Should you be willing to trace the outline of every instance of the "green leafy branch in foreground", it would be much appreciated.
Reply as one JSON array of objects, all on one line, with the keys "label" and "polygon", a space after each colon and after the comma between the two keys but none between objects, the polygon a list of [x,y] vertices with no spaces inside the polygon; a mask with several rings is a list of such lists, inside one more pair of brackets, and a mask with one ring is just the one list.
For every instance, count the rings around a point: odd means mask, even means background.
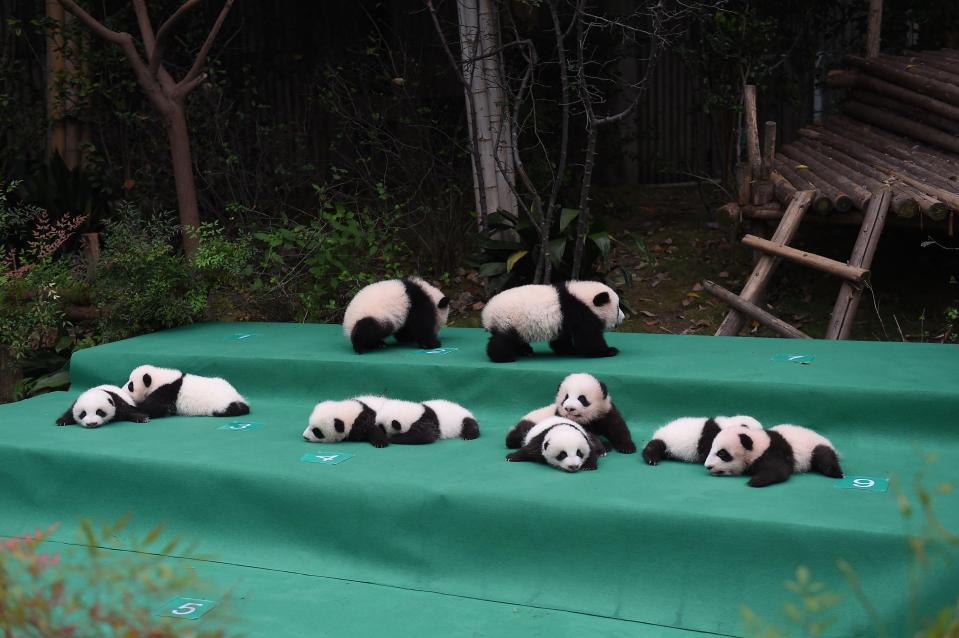
[{"label": "green leafy branch in foreground", "polygon": [[[936,556],[947,566],[954,569],[955,560],[952,550],[959,545],[959,536],[943,525],[936,513],[934,499],[936,495],[948,496],[956,486],[951,482],[943,482],[930,489],[925,484],[924,472],[920,471],[913,477],[911,494],[903,490],[897,477],[892,477],[891,486],[905,528],[907,546],[912,558],[908,585],[909,599],[909,624],[910,634],[918,638],[959,638],[959,602],[945,606],[930,618],[919,619],[920,591],[924,572],[935,565],[930,556]],[[755,638],[784,638],[790,636],[819,637],[838,620],[847,597],[838,592],[829,590],[825,583],[813,580],[810,570],[801,564],[796,570],[795,580],[786,581],[785,586],[795,598],[784,603],[783,610],[789,626],[780,626],[761,616],[747,605],[742,605],[740,611],[749,635]],[[868,635],[883,638],[891,636],[875,606],[869,598],[854,567],[844,559],[836,559],[836,566],[855,598],[866,612],[872,626]],[[923,456],[924,464],[928,466],[939,461],[935,452]]]},{"label": "green leafy branch in foreground", "polygon": [[126,551],[113,551],[102,548],[122,546],[118,537],[129,521],[128,515],[111,525],[104,525],[98,530],[88,519],[81,522],[83,546],[51,551],[46,543],[56,526],[0,541],[0,634],[6,638],[23,638],[37,636],[45,638],[168,638],[188,636],[196,638],[220,638],[226,635],[221,629],[192,630],[172,619],[152,616],[151,612],[174,595],[198,587],[197,578],[192,569],[173,567],[165,555],[175,552],[182,557],[197,558],[191,547],[183,547],[180,538],[164,539],[163,525],[157,525],[141,539],[125,540],[122,545]]}]

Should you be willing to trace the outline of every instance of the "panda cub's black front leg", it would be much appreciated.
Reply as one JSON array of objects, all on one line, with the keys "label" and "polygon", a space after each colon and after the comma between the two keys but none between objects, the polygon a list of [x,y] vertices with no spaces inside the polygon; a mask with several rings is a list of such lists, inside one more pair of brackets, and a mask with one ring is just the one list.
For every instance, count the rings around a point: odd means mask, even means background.
[{"label": "panda cub's black front leg", "polygon": [[747,484],[751,487],[763,487],[774,484],[784,482],[789,479],[792,472],[792,467],[785,459],[775,458],[765,459],[758,460],[750,469],[751,477]]},{"label": "panda cub's black front leg", "polygon": [[61,426],[75,424],[77,423],[73,416],[73,405],[67,411],[56,420],[56,425]]},{"label": "panda cub's black front leg", "polygon": [[117,411],[114,420],[125,421],[140,423],[148,422],[150,420],[150,416],[144,411],[128,405],[121,401],[117,403]]},{"label": "panda cub's black front leg", "polygon": [[596,358],[611,357],[618,354],[618,349],[608,346],[600,328],[598,331],[590,329],[581,330],[575,335],[573,339],[576,351],[579,356],[590,358]]}]

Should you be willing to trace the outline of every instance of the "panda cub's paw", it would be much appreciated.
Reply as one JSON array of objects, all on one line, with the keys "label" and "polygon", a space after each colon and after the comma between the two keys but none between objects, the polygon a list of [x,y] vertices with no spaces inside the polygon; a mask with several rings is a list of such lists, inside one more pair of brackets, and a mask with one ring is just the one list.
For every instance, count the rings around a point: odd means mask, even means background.
[{"label": "panda cub's paw", "polygon": [[637,451],[637,447],[633,441],[627,441],[615,446],[614,449],[618,452],[624,454],[632,454]]},{"label": "panda cub's paw", "polygon": [[619,352],[618,348],[612,347],[608,347],[607,351],[605,356],[609,357],[616,356]]},{"label": "panda cub's paw", "polygon": [[57,419],[55,423],[56,423],[57,426],[63,426],[68,425],[68,424],[67,420],[61,417]]}]

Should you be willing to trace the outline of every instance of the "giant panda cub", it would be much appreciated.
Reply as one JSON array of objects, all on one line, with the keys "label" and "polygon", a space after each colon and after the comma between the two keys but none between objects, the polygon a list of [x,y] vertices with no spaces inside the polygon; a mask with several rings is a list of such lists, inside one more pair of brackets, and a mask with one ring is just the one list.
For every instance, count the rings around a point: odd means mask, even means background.
[{"label": "giant panda cub", "polygon": [[731,416],[719,416],[710,418],[704,417],[683,417],[670,422],[656,430],[642,452],[644,461],[650,465],[656,465],[665,458],[692,463],[704,463],[716,436],[723,428],[740,427],[751,429],[762,429],[759,421],[752,417],[743,415]]},{"label": "giant panda cub", "polygon": [[515,462],[528,461],[547,464],[567,472],[575,472],[579,470],[594,470],[598,468],[598,457],[605,455],[605,446],[580,424],[565,418],[554,416],[541,421],[527,431],[523,437],[520,449],[507,455],[506,460]]},{"label": "giant panda cub", "polygon": [[479,424],[472,413],[464,407],[451,401],[438,399],[423,402],[423,405],[433,410],[437,417],[440,430],[439,439],[446,439],[461,438],[465,440],[477,439],[480,435]]},{"label": "giant panda cub", "polygon": [[82,392],[70,408],[60,417],[55,421],[58,426],[74,424],[78,423],[86,428],[95,428],[114,420],[136,422],[140,423],[149,421],[149,416],[144,412],[138,409],[132,397],[123,389],[117,386],[109,385],[100,385]]},{"label": "giant panda cub", "polygon": [[786,481],[792,473],[814,471],[833,478],[842,478],[843,474],[836,450],[828,439],[807,428],[783,423],[766,430],[752,430],[745,432],[737,428],[726,428],[717,434],[704,464],[712,475],[751,475],[748,486],[761,487]]},{"label": "giant panda cub", "polygon": [[247,402],[228,381],[218,377],[206,377],[190,374],[174,369],[160,368],[150,365],[142,365],[133,370],[126,386],[127,391],[137,404],[138,408],[152,417],[160,417],[176,415],[189,416],[239,416],[248,414],[250,410]]},{"label": "giant panda cub", "polygon": [[504,291],[491,298],[482,311],[482,325],[491,334],[487,347],[488,357],[494,362],[513,362],[519,356],[528,356],[534,354],[530,342],[547,340],[552,350],[558,354],[588,357],[609,357],[617,354],[617,349],[608,346],[603,335],[604,330],[614,328],[623,321],[624,315],[620,309],[618,296],[610,287],[598,282],[576,280],[549,285],[524,285]]},{"label": "giant panda cub", "polygon": [[388,435],[390,442],[402,444],[424,444],[433,443],[441,437],[441,429],[438,416],[434,409],[422,403],[391,399],[384,402],[376,411],[375,423],[377,427]]},{"label": "giant panda cub", "polygon": [[595,436],[605,437],[614,449],[621,453],[630,454],[635,452],[636,448],[627,425],[608,392],[607,386],[591,375],[584,373],[575,373],[567,376],[558,387],[557,394],[553,405],[543,407],[528,414],[507,434],[506,443],[507,447],[513,449],[520,447],[526,432],[536,424],[550,416],[560,416],[578,423]]},{"label": "giant panda cub", "polygon": [[384,339],[392,334],[398,342],[414,342],[422,348],[431,349],[440,347],[441,343],[436,336],[448,319],[449,309],[449,300],[440,290],[418,277],[410,277],[402,279],[381,281],[364,287],[353,298],[346,309],[343,322],[344,333],[358,354],[385,347]]},{"label": "giant panda cub", "polygon": [[342,401],[324,401],[316,404],[309,419],[307,428],[303,432],[304,439],[311,442],[333,443],[343,441],[365,441],[378,448],[387,447],[389,441],[385,431],[376,426],[376,412],[374,406],[378,407],[387,401],[384,397],[370,396],[364,396]]}]

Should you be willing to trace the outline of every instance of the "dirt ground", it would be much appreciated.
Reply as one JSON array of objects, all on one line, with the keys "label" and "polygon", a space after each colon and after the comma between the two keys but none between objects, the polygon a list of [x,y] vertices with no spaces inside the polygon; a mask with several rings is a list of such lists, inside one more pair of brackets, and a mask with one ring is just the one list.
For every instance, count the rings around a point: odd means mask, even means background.
[{"label": "dirt ground", "polygon": [[[621,331],[713,335],[728,308],[701,289],[701,282],[706,278],[738,293],[752,268],[752,254],[738,242],[744,230],[718,218],[714,211],[726,198],[719,192],[691,186],[605,190],[597,193],[593,204],[605,215],[613,240],[610,277],[620,292],[628,317]],[[871,286],[863,295],[852,333],[852,339],[956,342],[948,310],[959,308],[959,249],[959,237],[949,237],[946,232],[919,228],[918,222],[911,228],[886,227],[872,267]],[[765,300],[765,309],[814,337],[823,337],[839,287],[839,279],[789,263],[781,263],[774,275]],[[805,220],[792,246],[843,261],[848,259],[859,228],[830,226]],[[452,281],[455,315],[450,325],[478,326],[483,291],[471,272]],[[759,336],[776,335],[753,321],[741,333]],[[931,238],[941,245],[921,246]]]}]

